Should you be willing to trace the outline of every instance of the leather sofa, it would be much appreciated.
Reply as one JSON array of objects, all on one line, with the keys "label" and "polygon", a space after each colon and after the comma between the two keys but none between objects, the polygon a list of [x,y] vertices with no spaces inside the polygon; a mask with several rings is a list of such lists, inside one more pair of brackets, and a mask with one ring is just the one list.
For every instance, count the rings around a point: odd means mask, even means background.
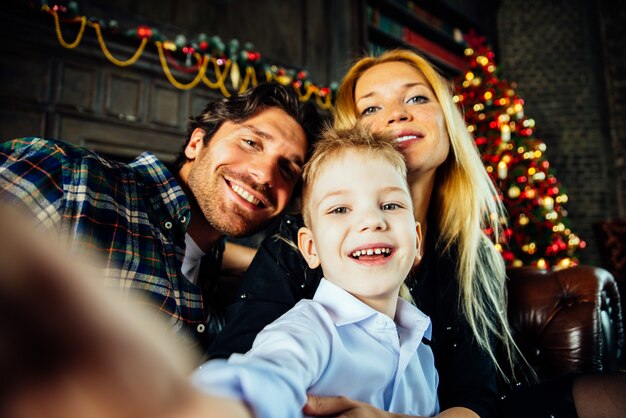
[{"label": "leather sofa", "polygon": [[589,266],[578,266],[558,271],[547,271],[529,267],[508,269],[508,313],[514,339],[541,380],[572,372],[592,372],[618,370],[620,359],[624,352],[624,332],[619,292],[614,276],[605,269]]}]

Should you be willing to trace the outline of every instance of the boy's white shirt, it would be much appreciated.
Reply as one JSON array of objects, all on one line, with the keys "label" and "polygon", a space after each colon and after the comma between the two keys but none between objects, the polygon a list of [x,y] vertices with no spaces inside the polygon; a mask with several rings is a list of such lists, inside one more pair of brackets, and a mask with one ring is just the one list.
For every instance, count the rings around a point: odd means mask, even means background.
[{"label": "boy's white shirt", "polygon": [[422,342],[422,338],[431,339],[431,320],[413,305],[399,298],[394,320],[370,307],[343,289],[323,278],[312,300],[301,300],[294,307],[259,333],[251,350],[244,355],[234,354],[227,360],[208,361],[193,374],[192,381],[199,389],[208,393],[241,399],[252,408],[256,417],[288,418],[300,416],[308,394],[331,396],[344,396],[369,403],[378,408],[393,412],[413,415],[432,416],[439,412],[437,393],[438,378],[431,349]]}]

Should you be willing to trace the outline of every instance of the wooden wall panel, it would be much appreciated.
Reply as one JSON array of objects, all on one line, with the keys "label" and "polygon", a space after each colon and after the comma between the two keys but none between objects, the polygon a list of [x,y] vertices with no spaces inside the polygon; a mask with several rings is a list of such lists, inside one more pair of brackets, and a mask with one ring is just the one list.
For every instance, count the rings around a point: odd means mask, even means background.
[{"label": "wooden wall panel", "polygon": [[122,74],[108,72],[105,76],[105,113],[108,115],[118,117],[119,119],[134,122],[144,120],[143,113],[143,106],[144,102],[143,93],[144,88],[142,80],[135,75],[126,73]]},{"label": "wooden wall panel", "polygon": [[186,113],[187,109],[183,107],[182,92],[176,89],[172,86],[159,83],[153,83],[151,90],[151,95],[150,100],[151,110],[150,121],[156,124],[175,128],[181,125],[184,121],[180,114]]},{"label": "wooden wall panel", "polygon": [[82,112],[94,112],[95,104],[95,98],[98,87],[97,82],[97,69],[72,63],[64,63],[60,69],[60,74],[58,86],[58,103]]},{"label": "wooden wall panel", "polygon": [[106,122],[70,117],[62,117],[60,121],[60,136],[67,140],[120,160],[127,161],[131,160],[144,151],[149,150],[153,152],[164,162],[172,162],[175,158],[182,146],[183,136],[154,130],[150,130],[140,127],[113,125]]},{"label": "wooden wall panel", "polygon": [[35,136],[44,131],[45,125],[45,114],[43,111],[34,109],[29,110],[23,109],[17,109],[8,107],[0,106],[0,140],[8,140],[21,137],[30,136]]},{"label": "wooden wall panel", "polygon": [[8,97],[12,99],[18,99],[35,103],[44,103],[49,101],[52,69],[53,61],[47,58],[37,55],[24,55],[20,53],[8,55],[3,54],[4,58],[0,60],[0,96]]}]

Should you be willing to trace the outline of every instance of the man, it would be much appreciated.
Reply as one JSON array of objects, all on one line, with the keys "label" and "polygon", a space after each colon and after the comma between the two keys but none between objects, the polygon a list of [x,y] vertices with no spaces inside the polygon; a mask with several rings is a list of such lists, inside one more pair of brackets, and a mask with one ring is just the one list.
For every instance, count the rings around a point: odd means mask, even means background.
[{"label": "man", "polygon": [[175,329],[207,346],[222,326],[221,310],[225,303],[218,280],[224,246],[223,235],[242,236],[256,232],[285,209],[297,184],[316,120],[316,112],[300,107],[296,98],[279,85],[267,83],[233,99],[210,102],[201,115],[190,119],[187,138],[174,175],[151,153],[144,153],[128,165],[115,162],[85,149],[60,142],[36,138],[16,140],[0,145],[0,202],[12,201],[26,206],[45,228],[58,232],[71,254],[96,253],[105,265],[104,280],[107,285],[147,293],[152,304],[168,316],[169,324]]}]

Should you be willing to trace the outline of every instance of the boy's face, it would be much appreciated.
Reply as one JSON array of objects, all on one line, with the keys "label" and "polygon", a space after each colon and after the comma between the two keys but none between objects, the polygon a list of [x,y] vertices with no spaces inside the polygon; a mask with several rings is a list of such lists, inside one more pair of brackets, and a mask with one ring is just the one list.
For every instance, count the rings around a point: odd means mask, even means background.
[{"label": "boy's face", "polygon": [[362,151],[349,150],[325,163],[313,185],[307,204],[310,211],[310,229],[302,228],[299,233],[299,247],[310,267],[315,268],[321,264],[325,278],[343,288],[368,305],[384,313],[391,302],[394,308],[399,289],[415,261],[419,239],[413,214],[411,198],[405,181],[402,176],[390,162],[372,156]]}]

